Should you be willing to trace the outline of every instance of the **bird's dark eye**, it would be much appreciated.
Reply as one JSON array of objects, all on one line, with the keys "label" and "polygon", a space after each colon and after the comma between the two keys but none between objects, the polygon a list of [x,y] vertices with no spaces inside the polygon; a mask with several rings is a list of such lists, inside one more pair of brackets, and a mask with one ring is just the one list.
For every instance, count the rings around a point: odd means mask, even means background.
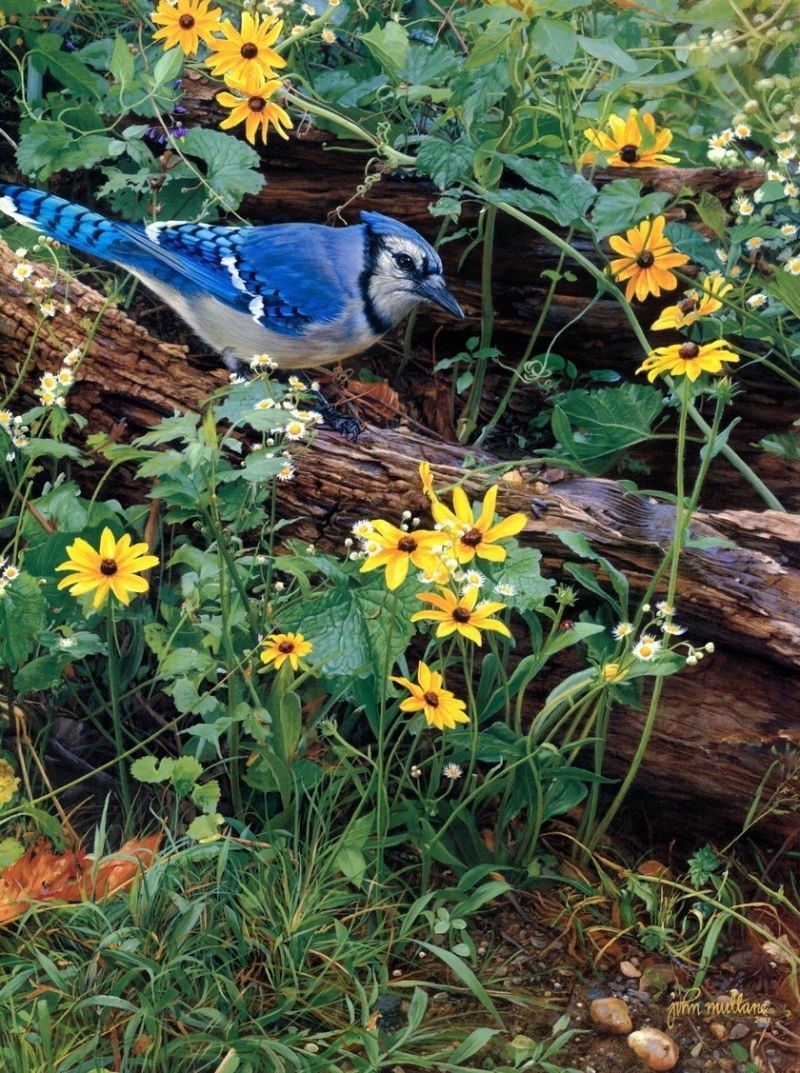
[{"label": "bird's dark eye", "polygon": [[401,270],[408,271],[414,269],[415,265],[414,259],[406,253],[395,253],[394,258],[395,263]]}]

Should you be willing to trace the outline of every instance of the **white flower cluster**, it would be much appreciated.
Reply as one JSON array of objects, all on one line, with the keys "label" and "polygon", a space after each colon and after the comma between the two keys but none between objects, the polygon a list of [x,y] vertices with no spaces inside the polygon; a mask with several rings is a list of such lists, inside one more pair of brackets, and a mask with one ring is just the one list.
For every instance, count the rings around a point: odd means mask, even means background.
[{"label": "white flower cluster", "polygon": [[[11,462],[16,456],[15,448],[21,448],[27,446],[29,442],[29,427],[23,423],[22,418],[18,415],[13,415],[11,410],[0,410],[0,430],[6,434],[5,452],[5,460]],[[0,436],[0,446],[2,446],[4,437]]]},{"label": "white flower cluster", "polygon": [[82,352],[80,348],[74,348],[65,355],[61,368],[56,372],[46,371],[40,378],[39,384],[35,392],[42,406],[47,407],[57,406],[62,408],[65,404],[66,395],[74,383],[74,367],[82,357]]},{"label": "white flower cluster", "polygon": [[7,586],[19,577],[19,571],[14,565],[9,563],[5,557],[0,556],[0,584],[0,597],[4,594]]}]

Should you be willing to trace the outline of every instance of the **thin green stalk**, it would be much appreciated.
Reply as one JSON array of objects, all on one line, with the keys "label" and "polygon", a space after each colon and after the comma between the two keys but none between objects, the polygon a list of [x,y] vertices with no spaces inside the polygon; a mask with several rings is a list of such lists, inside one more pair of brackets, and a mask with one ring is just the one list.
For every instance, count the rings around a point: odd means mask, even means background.
[{"label": "thin green stalk", "polygon": [[[494,328],[493,280],[494,244],[497,209],[495,205],[491,204],[485,208],[483,238],[481,276],[481,297],[482,307],[480,341],[480,350],[490,346]],[[487,362],[486,358],[481,358],[476,364],[468,398],[461,416],[457,422],[457,431],[459,442],[464,443],[475,429],[485,381]]]},{"label": "thin green stalk", "polygon": [[107,630],[109,701],[110,701],[112,727],[115,746],[122,808],[124,816],[124,827],[126,836],[132,833],[132,817],[130,790],[125,759],[125,748],[120,705],[120,685],[117,640],[113,602],[109,594],[106,620]]},{"label": "thin green stalk", "polygon": [[[690,410],[691,386],[688,377],[684,377],[678,389],[681,404],[677,442],[676,489],[676,509],[675,526],[670,559],[670,572],[666,599],[669,604],[673,604],[677,587],[680,554],[684,546],[686,533],[691,516],[685,498],[685,457],[687,420]],[[637,775],[651,738],[665,680],[664,675],[658,675],[655,681],[646,718],[635,753],[624,778],[603,818],[597,825],[591,837],[587,841],[587,852],[592,852],[611,823],[626,797]]]}]

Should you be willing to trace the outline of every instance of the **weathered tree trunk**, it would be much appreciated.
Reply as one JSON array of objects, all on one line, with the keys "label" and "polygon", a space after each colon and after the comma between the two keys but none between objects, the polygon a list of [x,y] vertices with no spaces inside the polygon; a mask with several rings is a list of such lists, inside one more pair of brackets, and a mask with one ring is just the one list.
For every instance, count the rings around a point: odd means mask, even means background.
[{"label": "weathered tree trunk", "polygon": [[[298,220],[355,222],[361,208],[398,216],[433,239],[437,228],[427,209],[437,195],[430,183],[386,170],[362,146],[341,141],[302,122],[287,143],[275,138],[264,151],[262,169],[268,183],[257,197],[246,198],[242,216],[255,224]],[[463,238],[441,246],[449,283],[468,316],[460,323],[435,309],[426,309],[415,332],[412,353],[403,373],[403,401],[406,411],[432,431],[449,440],[454,439],[453,423],[464,400],[456,397],[452,413],[449,375],[433,372],[439,358],[465,351],[467,340],[479,334],[481,309],[481,249],[465,254],[468,240]],[[489,419],[505,389],[509,368],[518,366],[551,284],[542,272],[560,267],[558,250],[501,213],[497,221],[493,269],[494,343],[502,352],[504,367],[488,366],[480,417]],[[542,354],[553,344],[556,353],[575,363],[583,377],[597,369],[614,369],[632,378],[643,354],[617,301],[605,294],[596,299],[596,281],[567,261],[564,265],[576,278],[559,282],[534,353]],[[790,432],[799,410],[797,394],[761,365],[737,367],[736,425],[729,441],[788,509],[800,510],[800,464],[780,460],[755,445],[762,437]],[[650,190],[710,192],[727,203],[737,190],[752,191],[764,180],[762,171],[702,169],[613,169],[593,175],[597,186],[622,177],[634,177]],[[762,504],[753,489],[718,457],[705,485],[704,502],[713,507],[757,508]],[[531,416],[550,405],[538,382],[518,385],[496,443],[512,443],[517,428],[524,434]],[[650,474],[640,481],[652,487],[673,488],[674,453],[655,440],[633,448],[629,455]],[[186,79],[188,123],[217,123],[220,112],[212,100],[215,88],[201,78]],[[390,341],[372,351],[372,366],[393,381],[398,359],[398,347]],[[651,299],[637,310],[641,324],[647,329],[665,303]],[[570,239],[576,249],[593,260],[597,257],[586,236],[577,234]],[[469,226],[478,218],[475,204],[465,204],[463,222]],[[77,194],[74,185],[56,192],[87,202],[91,194]],[[670,216],[686,220],[686,202]]]},{"label": "weathered tree trunk", "polygon": [[[800,518],[777,512],[727,511],[698,513],[692,529],[696,535],[722,537],[732,545],[687,549],[683,557],[678,598],[680,617],[694,642],[715,641],[717,653],[667,681],[655,734],[637,785],[666,821],[723,833],[742,819],[775,750],[798,743],[800,727]],[[281,513],[296,520],[292,534],[321,546],[340,547],[354,519],[365,516],[397,517],[403,509],[424,510],[417,473],[418,460],[428,458],[442,483],[461,478],[467,452],[456,445],[403,428],[387,430],[369,428],[355,444],[323,431],[302,460],[295,480],[281,487]],[[671,541],[673,507],[606,480],[564,480],[549,486],[525,478],[501,492],[500,511],[523,510],[530,516],[520,541],[541,548],[549,575],[569,582],[562,566],[571,556],[552,532],[563,528],[584,533],[593,546],[629,577],[634,592],[643,592]],[[124,420],[133,434],[176,410],[195,408],[227,377],[223,371],[189,363],[184,347],[162,343],[117,309],[106,310],[70,397],[70,406],[88,417],[92,432]],[[70,310],[46,321],[32,349],[30,340],[40,319],[24,287],[10,276],[17,258],[0,243],[0,374],[9,382],[31,348],[24,384],[34,386],[41,372],[58,366],[63,349],[84,344],[88,327],[103,305],[102,295],[76,282],[69,285]],[[610,738],[609,775],[622,773],[635,748],[644,715],[626,710],[615,715]],[[776,837],[795,829],[796,816],[772,816],[764,826]],[[534,684],[529,701],[533,712],[553,680]],[[542,495],[549,506],[541,519],[529,511],[529,500]],[[64,294],[57,288],[54,300],[63,308]]]}]

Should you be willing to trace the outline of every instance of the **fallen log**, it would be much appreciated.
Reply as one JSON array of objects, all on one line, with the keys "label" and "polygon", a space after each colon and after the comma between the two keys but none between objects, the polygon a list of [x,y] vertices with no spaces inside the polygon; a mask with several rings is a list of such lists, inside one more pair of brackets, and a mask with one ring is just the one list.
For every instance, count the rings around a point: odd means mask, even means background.
[{"label": "fallen log", "polygon": [[[714,641],[718,651],[699,666],[668,679],[653,740],[636,785],[652,813],[705,837],[726,835],[743,817],[778,749],[797,747],[800,736],[800,518],[780,513],[726,510],[699,512],[693,523],[694,535],[724,537],[724,545],[686,548],[677,599],[681,619],[695,643]],[[404,509],[425,510],[417,474],[419,459],[429,459],[441,484],[463,479],[468,450],[404,427],[393,429],[367,428],[356,444],[323,431],[301,461],[295,480],[280,487],[281,515],[295,519],[291,534],[326,548],[340,548],[355,519],[366,516],[397,518]],[[542,549],[547,574],[570,582],[563,565],[572,557],[553,532],[562,529],[584,533],[598,552],[629,577],[633,592],[643,593],[671,541],[673,507],[645,495],[632,494],[615,481],[578,479],[545,483],[526,472],[518,485],[502,489],[500,512],[525,511],[530,517],[519,540]],[[106,309],[70,396],[70,407],[88,418],[91,432],[125,423],[131,436],[176,410],[195,409],[226,377],[225,371],[189,361],[185,347],[160,342],[119,309]],[[30,345],[41,319],[25,287],[10,276],[17,258],[0,244],[0,374],[10,381],[25,356],[27,394],[43,370],[58,366],[64,348],[84,345],[88,325],[105,304],[102,295],[75,281],[69,285],[70,312],[63,311],[64,293],[55,290],[59,311],[42,325],[34,346]],[[609,743],[608,774],[623,774],[638,741],[643,713],[627,710],[614,717]],[[784,837],[796,827],[795,815],[774,813],[763,822],[764,835]],[[553,682],[550,678],[532,686],[528,710],[533,713]],[[548,507],[541,519],[528,510],[532,496],[544,497]],[[128,474],[129,487],[118,484],[114,494],[142,495]],[[477,493],[481,483],[473,478],[466,486]]]},{"label": "fallen log", "polygon": [[[361,208],[396,215],[432,239],[437,229],[428,208],[438,195],[432,184],[404,173],[389,172],[360,145],[344,142],[301,121],[287,143],[277,139],[263,152],[264,189],[245,200],[240,214],[254,224],[304,220],[315,222],[355,222]],[[463,401],[451,387],[451,374],[434,371],[439,358],[465,352],[467,341],[481,333],[481,250],[468,251],[468,236],[441,246],[448,282],[468,316],[460,323],[434,309],[426,309],[413,335],[411,351],[404,360],[402,384],[405,411],[446,439],[455,439],[454,424]],[[481,402],[481,420],[489,420],[504,392],[510,367],[518,365],[551,284],[542,272],[559,268],[558,250],[500,213],[497,222],[493,268],[493,343],[503,354],[503,366],[489,364]],[[606,294],[596,297],[596,282],[567,261],[573,279],[559,281],[535,353],[544,353],[550,347],[576,365],[583,380],[594,371],[612,369],[631,379],[642,358],[641,349],[618,303]],[[728,441],[789,510],[800,510],[800,464],[775,458],[756,444],[764,437],[790,433],[798,411],[797,395],[777,376],[755,364],[737,369],[736,425]],[[737,191],[754,191],[763,180],[763,172],[748,169],[608,169],[591,177],[598,187],[618,178],[636,178],[648,190],[709,192],[727,204]],[[517,431],[527,436],[530,417],[551,409],[551,388],[534,379],[518,385],[505,418],[492,441],[495,450],[513,458]],[[719,457],[707,478],[703,501],[710,506],[757,509],[762,504],[754,490]],[[663,449],[663,442],[649,441],[628,452],[645,485],[666,489],[674,486],[674,453]],[[214,125],[220,116],[213,99],[215,88],[199,77],[186,79],[187,124]],[[391,339],[371,351],[371,367],[392,382],[397,378],[398,346]],[[652,299],[636,310],[641,323],[647,329],[664,304]],[[587,237],[576,233],[570,240],[576,249],[594,261],[598,258]],[[72,175],[54,191],[90,204],[89,193],[76,194]],[[462,223],[470,228],[477,220],[477,205],[465,203]],[[136,316],[150,327],[156,322],[141,313],[156,302],[143,298]],[[689,217],[685,200],[670,217],[703,226]],[[167,338],[180,337],[173,321],[167,319]],[[202,368],[211,369],[216,359],[206,355]]]}]

